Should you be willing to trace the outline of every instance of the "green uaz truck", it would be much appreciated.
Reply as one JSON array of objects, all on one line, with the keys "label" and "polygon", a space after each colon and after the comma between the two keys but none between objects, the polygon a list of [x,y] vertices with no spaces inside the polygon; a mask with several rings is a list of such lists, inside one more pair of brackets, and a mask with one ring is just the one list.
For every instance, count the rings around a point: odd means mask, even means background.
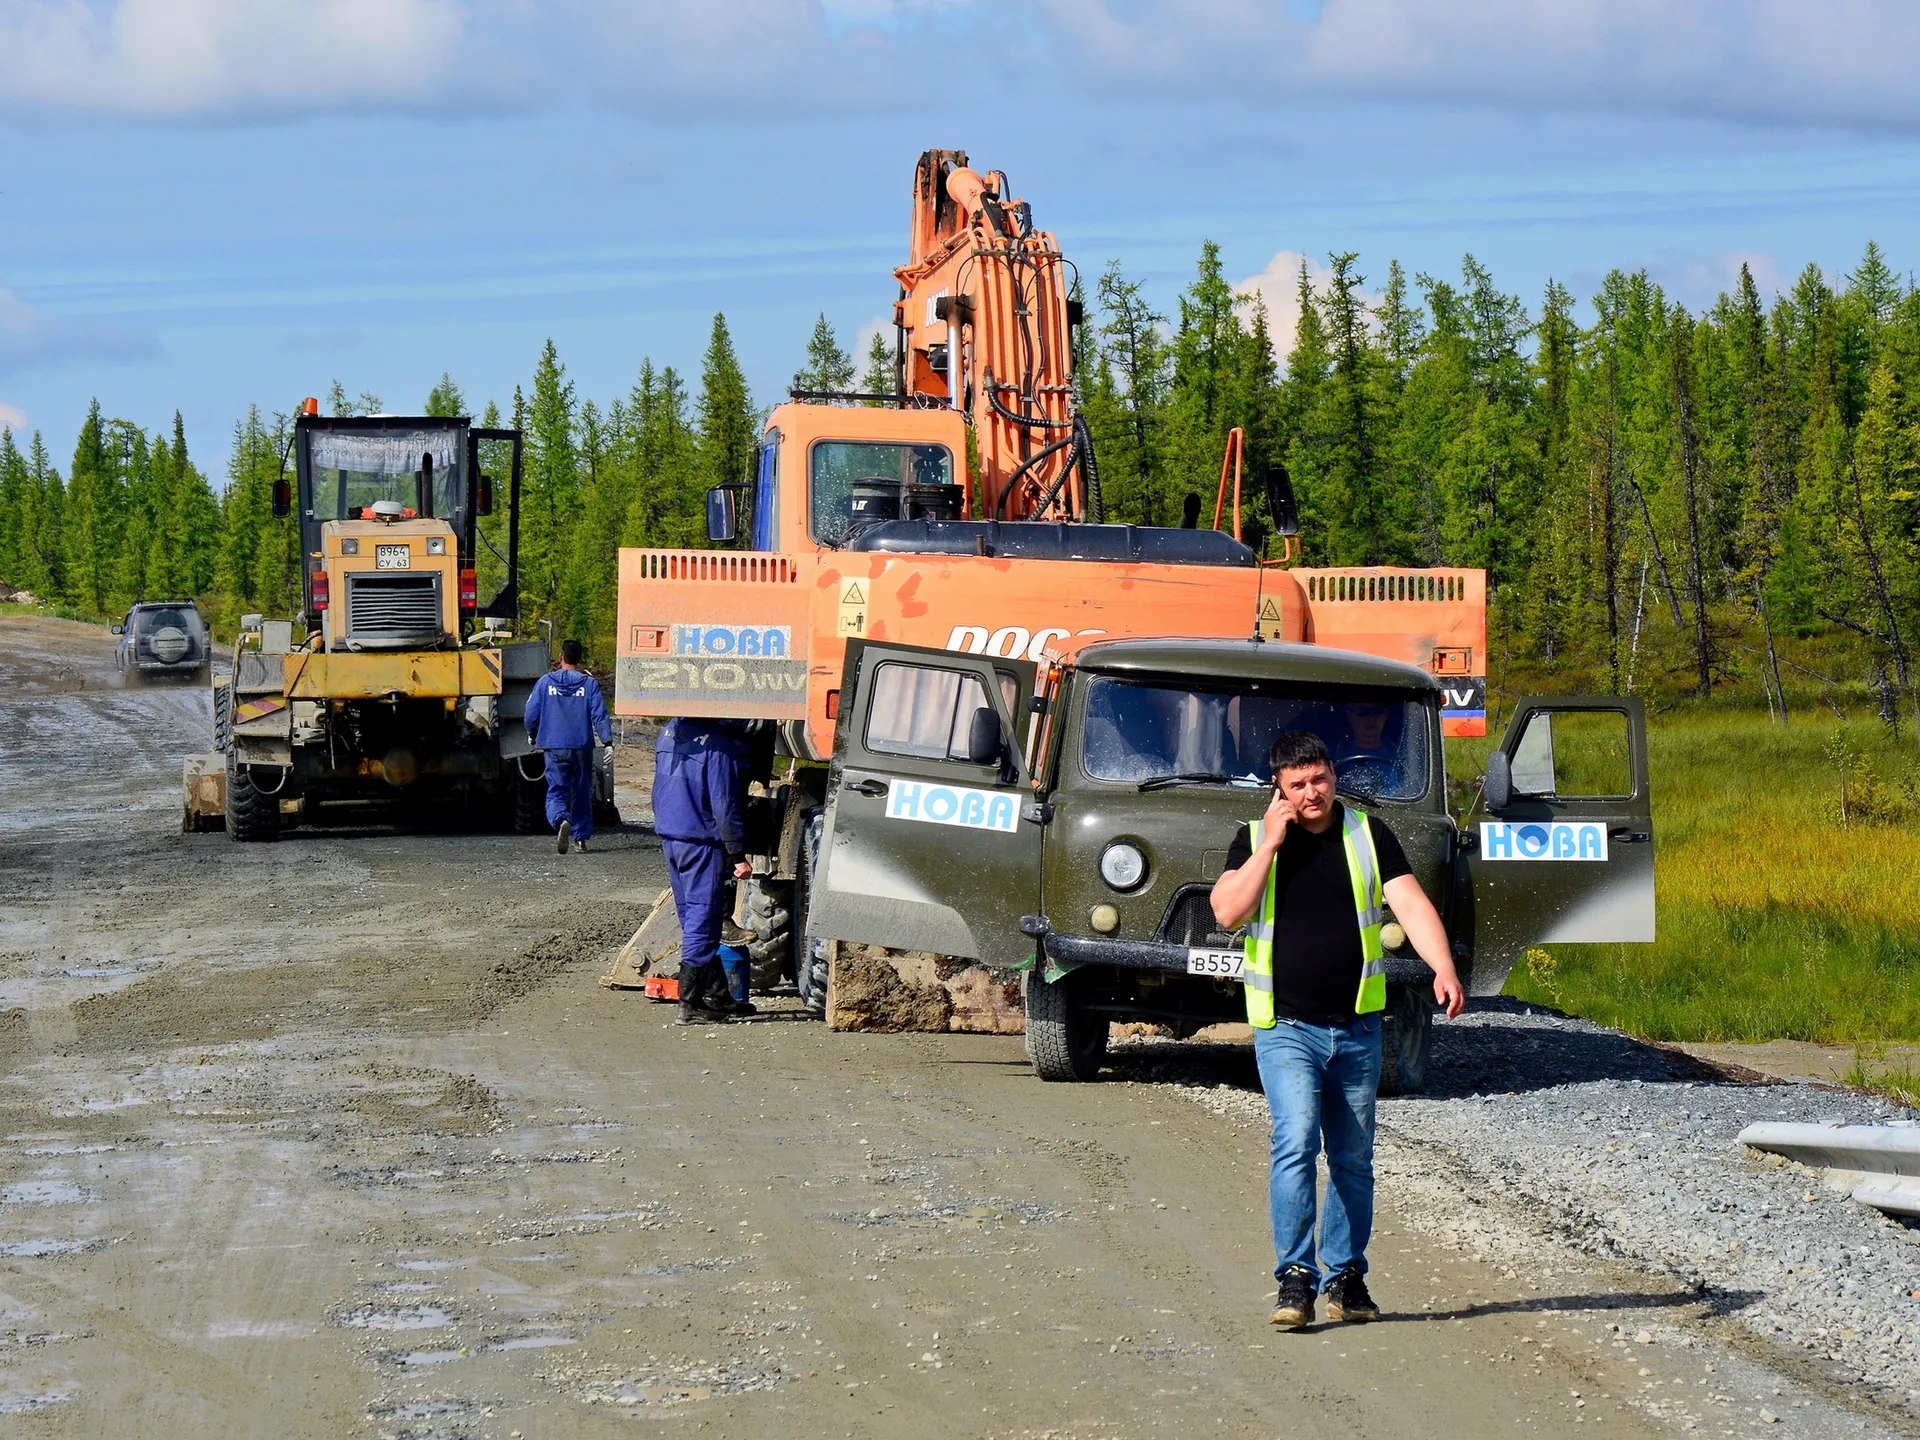
[{"label": "green uaz truck", "polygon": [[[808,943],[855,942],[967,959],[1001,972],[1024,971],[1027,1051],[1042,1079],[1089,1080],[1100,1070],[1112,1021],[1152,1021],[1183,1037],[1218,1022],[1244,1020],[1242,933],[1220,928],[1208,901],[1237,827],[1261,815],[1269,799],[1268,746],[1280,730],[1315,731],[1335,758],[1340,798],[1387,821],[1448,926],[1460,972],[1472,995],[1498,994],[1515,959],[1534,943],[1653,940],[1653,852],[1644,712],[1630,696],[1521,699],[1464,825],[1448,813],[1439,681],[1414,666],[1308,645],[1212,638],[1094,641],[1064,660],[1039,663],[876,642],[849,642],[825,823],[809,894]],[[1432,974],[1389,924],[1386,1091],[1419,1090],[1427,1067]]]}]

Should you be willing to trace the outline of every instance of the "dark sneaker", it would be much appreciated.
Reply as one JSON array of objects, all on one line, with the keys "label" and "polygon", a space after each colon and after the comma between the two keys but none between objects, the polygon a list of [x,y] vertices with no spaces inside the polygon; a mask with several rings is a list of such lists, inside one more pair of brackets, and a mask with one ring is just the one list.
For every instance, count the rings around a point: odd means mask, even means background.
[{"label": "dark sneaker", "polygon": [[572,842],[573,848],[577,853],[586,853],[588,849],[588,841],[584,838]]},{"label": "dark sneaker", "polygon": [[1361,1323],[1379,1320],[1382,1314],[1368,1291],[1363,1274],[1358,1269],[1348,1269],[1334,1276],[1326,1287],[1328,1317],[1335,1322]]},{"label": "dark sneaker", "polygon": [[1303,1267],[1294,1266],[1287,1269],[1281,1277],[1276,1304],[1270,1316],[1270,1323],[1281,1328],[1299,1329],[1313,1323],[1315,1312],[1316,1280],[1313,1272]]},{"label": "dark sneaker", "polygon": [[564,819],[559,822],[556,834],[556,853],[563,855],[567,854],[570,848],[571,832],[570,822]]}]

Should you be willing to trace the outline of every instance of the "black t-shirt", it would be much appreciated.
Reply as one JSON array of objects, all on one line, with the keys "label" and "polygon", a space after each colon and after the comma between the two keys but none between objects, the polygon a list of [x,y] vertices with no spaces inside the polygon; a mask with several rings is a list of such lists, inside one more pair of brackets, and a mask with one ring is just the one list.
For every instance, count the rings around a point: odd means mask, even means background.
[{"label": "black t-shirt", "polygon": [[[1276,858],[1277,883],[1273,956],[1275,1012],[1278,1017],[1325,1025],[1350,1023],[1357,1018],[1355,1007],[1363,958],[1352,886],[1342,840],[1344,806],[1335,801],[1333,823],[1317,836],[1296,822],[1289,825]],[[1412,872],[1403,849],[1390,828],[1375,815],[1367,815],[1382,884]],[[1247,825],[1238,825],[1228,854],[1227,869],[1238,869],[1249,861],[1253,849]]]}]

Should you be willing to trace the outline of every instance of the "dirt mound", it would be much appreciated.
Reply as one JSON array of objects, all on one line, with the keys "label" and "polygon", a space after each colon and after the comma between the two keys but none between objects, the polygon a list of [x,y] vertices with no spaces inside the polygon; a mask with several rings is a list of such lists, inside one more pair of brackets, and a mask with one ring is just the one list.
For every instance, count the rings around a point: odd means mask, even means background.
[{"label": "dirt mound", "polygon": [[833,961],[830,1018],[833,1028],[887,1033],[946,1031],[953,1013],[953,999],[942,983],[912,983],[902,975],[894,953],[883,947],[841,943]]}]

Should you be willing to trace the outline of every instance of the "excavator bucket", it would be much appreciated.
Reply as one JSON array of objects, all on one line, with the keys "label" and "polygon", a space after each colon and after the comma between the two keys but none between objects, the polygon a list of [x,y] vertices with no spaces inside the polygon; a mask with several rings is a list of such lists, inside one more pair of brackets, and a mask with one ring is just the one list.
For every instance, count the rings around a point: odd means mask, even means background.
[{"label": "excavator bucket", "polygon": [[679,962],[681,934],[671,890],[662,890],[643,924],[616,954],[611,967],[599,982],[605,988],[644,990],[651,999],[678,1000],[677,970]]}]

